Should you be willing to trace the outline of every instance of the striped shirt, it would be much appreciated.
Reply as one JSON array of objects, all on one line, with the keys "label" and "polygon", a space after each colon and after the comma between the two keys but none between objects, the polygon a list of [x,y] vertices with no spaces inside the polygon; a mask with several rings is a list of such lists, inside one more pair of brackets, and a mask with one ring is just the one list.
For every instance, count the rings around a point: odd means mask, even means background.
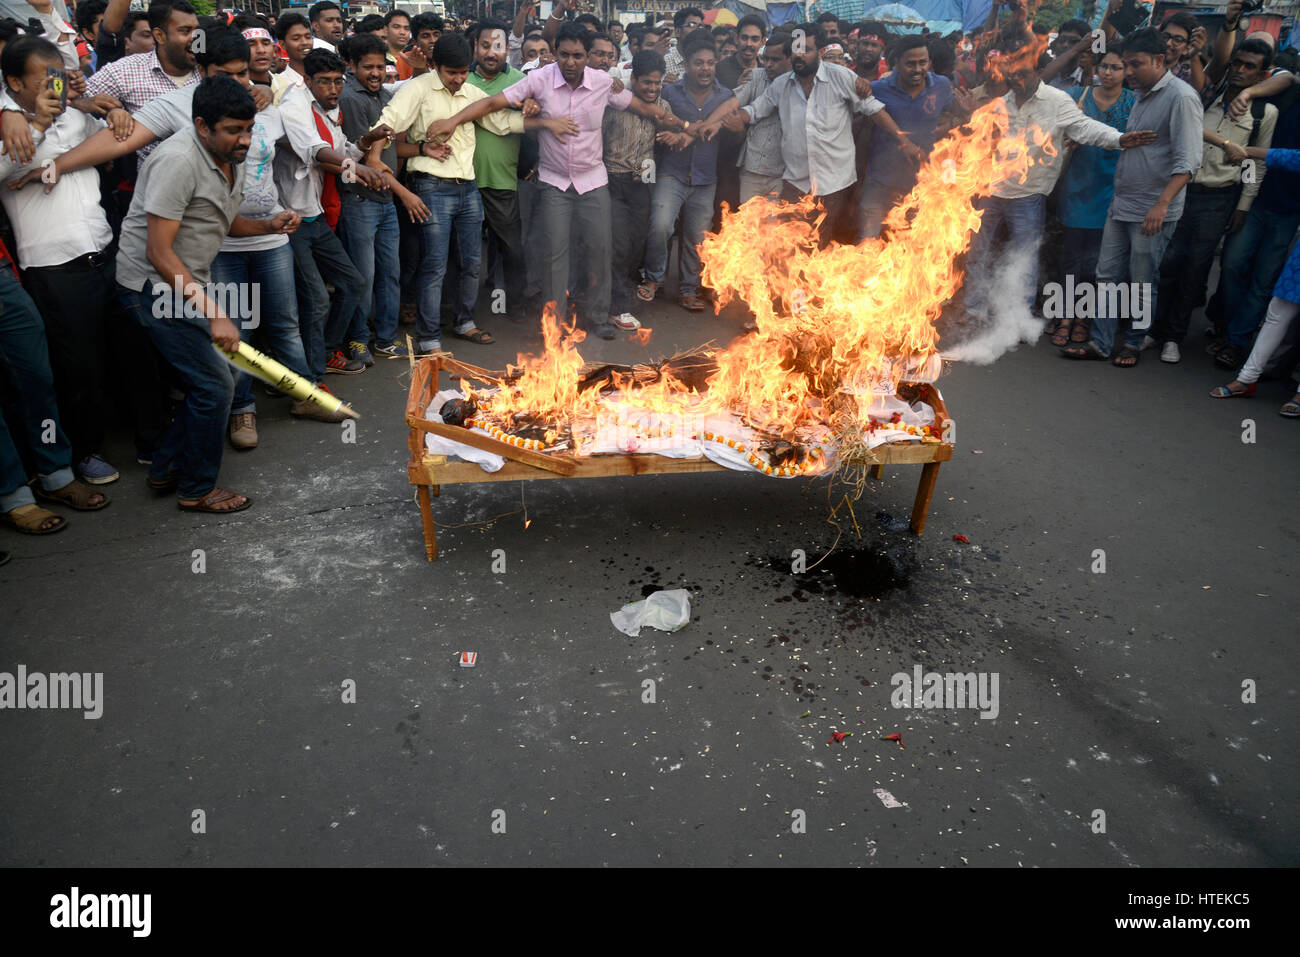
[{"label": "striped shirt", "polygon": [[[629,111],[606,110],[603,119],[603,139],[604,161],[608,172],[612,174],[642,174],[650,168],[647,163],[653,156],[657,129],[653,121]],[[661,97],[654,105],[664,109],[669,109],[666,103]]]}]

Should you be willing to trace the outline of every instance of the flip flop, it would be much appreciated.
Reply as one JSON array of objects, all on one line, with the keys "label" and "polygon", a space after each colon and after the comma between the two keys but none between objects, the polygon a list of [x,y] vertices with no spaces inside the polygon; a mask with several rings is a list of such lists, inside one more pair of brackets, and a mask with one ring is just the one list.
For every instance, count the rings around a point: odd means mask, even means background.
[{"label": "flip flop", "polygon": [[[178,501],[178,506],[182,511],[199,512],[214,514],[227,514],[241,511],[248,508],[252,503],[252,499],[237,493],[221,488],[215,488],[196,503],[188,505]],[[230,508],[218,508],[214,506],[237,497],[245,498],[244,504]]]},{"label": "flip flop", "polygon": [[[1134,368],[1140,363],[1140,350],[1131,346],[1124,346],[1118,354],[1112,359],[1112,364],[1121,368]],[[1121,360],[1131,360],[1131,362]]]},{"label": "flip flop", "polygon": [[1292,418],[1300,418],[1300,403],[1294,400],[1290,400],[1282,405],[1279,410],[1279,414],[1285,417]]},{"label": "flip flop", "polygon": [[1095,360],[1104,361],[1107,357],[1090,341],[1080,345],[1067,347],[1061,350],[1061,355],[1066,358],[1078,360]]},{"label": "flip flop", "polygon": [[654,300],[657,291],[659,287],[658,283],[648,281],[639,284],[636,291],[638,298],[643,301],[650,302]]},{"label": "flip flop", "polygon": [[495,341],[491,334],[483,330],[475,328],[471,331],[466,333],[453,333],[458,338],[472,342],[476,344],[485,345],[491,344]]},{"label": "flip flop", "polygon": [[1246,388],[1240,391],[1235,391],[1231,390],[1226,386],[1217,387],[1210,392],[1210,396],[1216,398],[1245,398],[1255,396],[1257,385],[1253,383],[1246,386]]}]

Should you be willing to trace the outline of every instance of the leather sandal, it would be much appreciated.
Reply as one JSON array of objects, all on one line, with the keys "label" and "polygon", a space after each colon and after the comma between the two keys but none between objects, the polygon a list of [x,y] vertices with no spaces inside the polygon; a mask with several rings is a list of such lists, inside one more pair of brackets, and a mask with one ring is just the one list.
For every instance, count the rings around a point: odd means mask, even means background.
[{"label": "leather sandal", "polygon": [[[110,500],[102,492],[79,480],[74,480],[61,488],[53,491],[44,490],[37,482],[34,488],[35,496],[39,499],[58,503],[79,511],[96,511],[108,506]],[[102,501],[92,504],[91,499],[98,496]]]},{"label": "leather sandal", "polygon": [[[235,492],[220,488],[215,488],[196,502],[188,504],[178,500],[178,507],[184,511],[209,513],[214,514],[226,514],[241,511],[248,508],[252,503],[252,499]],[[237,498],[244,499],[243,503],[237,506],[222,508],[217,506]]]},{"label": "leather sandal", "polygon": [[[0,519],[22,533],[34,535],[44,535],[51,534],[64,530],[69,523],[61,516],[33,504],[16,507],[8,512],[0,513]],[[45,526],[52,519],[56,521],[53,525]]]}]

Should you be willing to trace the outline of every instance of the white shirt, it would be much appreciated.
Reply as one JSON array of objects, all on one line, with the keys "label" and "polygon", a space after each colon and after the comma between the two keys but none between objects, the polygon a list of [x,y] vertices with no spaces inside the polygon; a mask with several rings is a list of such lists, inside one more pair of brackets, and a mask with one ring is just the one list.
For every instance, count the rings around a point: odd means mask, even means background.
[{"label": "white shirt", "polygon": [[334,45],[314,35],[313,36],[313,49],[325,49],[333,53],[337,53],[337,47]]},{"label": "white shirt", "polygon": [[853,113],[869,116],[884,109],[884,104],[873,96],[861,98],[857,95],[855,74],[844,67],[821,60],[814,78],[811,94],[806,97],[796,74],[791,70],[770,83],[759,98],[744,108],[754,122],[779,112],[782,133],[781,146],[785,169],[783,178],[805,193],[825,196],[849,187],[856,181],[852,127]]},{"label": "white shirt", "polygon": [[[364,154],[346,139],[339,122],[339,109],[327,113],[318,106],[313,95],[304,87],[296,87],[285,94],[279,108],[288,148],[283,145],[278,149],[274,164],[274,180],[285,208],[294,210],[306,219],[322,215],[321,197],[324,173],[316,164],[315,157],[320,149],[333,149],[360,162]],[[314,119],[314,113],[325,118],[333,142],[327,142],[321,138]]]},{"label": "white shirt", "polygon": [[[1062,170],[1064,159],[1063,141],[1065,136],[1078,143],[1118,150],[1121,135],[1117,130],[1085,115],[1069,94],[1040,82],[1037,90],[1022,106],[1018,105],[1013,92],[1009,92],[995,102],[994,109],[1008,116],[1008,136],[1023,136],[1030,145],[1028,152],[1031,162],[1026,178],[1022,183],[1012,178],[994,186],[993,195],[1008,199],[1050,194]],[[1035,134],[1047,133],[1053,154],[1046,151],[1043,145],[1035,145]]]},{"label": "white shirt", "polygon": [[[16,191],[0,187],[0,199],[15,231],[17,263],[23,268],[61,265],[88,253],[101,252],[112,243],[112,233],[100,204],[99,174],[95,168],[89,168],[61,176],[56,187],[48,195],[39,181]],[[46,132],[31,130],[36,149],[33,163],[20,167],[7,156],[0,156],[0,180],[8,181],[29,168],[42,166],[46,160],[56,158],[81,143],[104,126],[103,121],[70,108],[59,116]]]},{"label": "white shirt", "polygon": [[279,106],[285,94],[294,87],[305,88],[305,78],[291,67],[287,67],[282,72],[272,75],[271,84],[273,104]]}]

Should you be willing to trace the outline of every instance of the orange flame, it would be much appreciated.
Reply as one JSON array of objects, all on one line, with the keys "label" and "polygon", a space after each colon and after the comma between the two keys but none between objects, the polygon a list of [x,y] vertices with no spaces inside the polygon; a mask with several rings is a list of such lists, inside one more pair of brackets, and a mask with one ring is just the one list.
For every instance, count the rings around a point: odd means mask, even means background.
[{"label": "orange flame", "polygon": [[[754,311],[758,330],[713,355],[718,367],[701,394],[668,374],[643,385],[626,375],[614,379],[629,406],[657,415],[737,414],[754,427],[791,438],[807,427],[862,434],[872,393],[893,393],[900,382],[937,360],[935,319],[960,288],[962,275],[956,264],[981,221],[973,202],[1007,177],[1024,177],[1030,162],[1024,138],[1007,135],[1006,116],[991,104],[977,111],[968,125],[939,142],[920,171],[916,186],[887,217],[888,239],[819,249],[815,224],[817,203],[811,197],[793,205],[756,198],[723,216],[722,230],[702,242],[703,283],[718,293],[716,310],[739,298]],[[496,394],[476,398],[488,414],[501,420],[525,411],[560,428],[596,413],[598,389],[578,393],[580,331],[560,325],[549,307],[542,322],[546,348],[542,356],[521,356]]]}]

